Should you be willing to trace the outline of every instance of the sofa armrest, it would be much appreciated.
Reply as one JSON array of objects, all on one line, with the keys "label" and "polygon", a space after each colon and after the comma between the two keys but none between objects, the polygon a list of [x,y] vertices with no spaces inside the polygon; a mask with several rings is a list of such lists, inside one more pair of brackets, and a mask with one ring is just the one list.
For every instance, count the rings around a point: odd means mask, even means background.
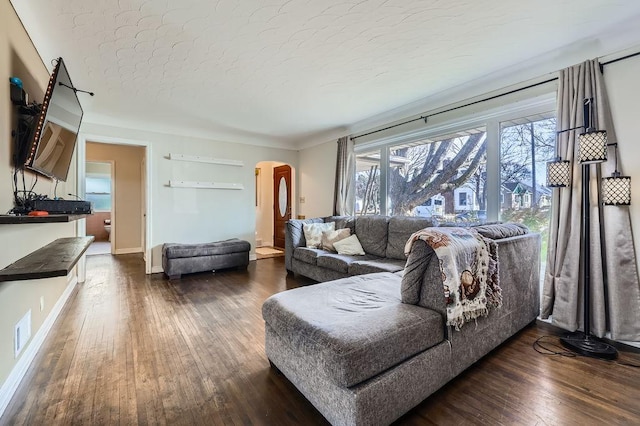
[{"label": "sofa armrest", "polygon": [[292,261],[295,248],[306,246],[306,240],[304,236],[303,227],[304,223],[320,223],[324,222],[324,218],[314,218],[310,219],[301,220],[297,219],[291,219],[286,223],[285,232],[285,266],[288,271],[292,271]]}]

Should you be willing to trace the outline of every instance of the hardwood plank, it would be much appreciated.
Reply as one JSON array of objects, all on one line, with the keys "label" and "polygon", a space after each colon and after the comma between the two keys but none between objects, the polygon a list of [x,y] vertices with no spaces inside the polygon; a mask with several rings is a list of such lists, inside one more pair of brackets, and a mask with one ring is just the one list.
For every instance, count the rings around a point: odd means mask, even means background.
[{"label": "hardwood plank", "polygon": [[93,235],[86,237],[78,237],[60,238],[18,260],[0,271],[0,282],[5,281],[12,281],[36,279],[65,276],[69,273],[94,239]]},{"label": "hardwood plank", "polygon": [[[188,275],[171,283],[161,275],[145,276],[143,260],[137,255],[90,257],[87,263],[87,282],[77,287],[1,419],[0,424],[135,424],[220,425],[326,425],[326,421],[285,377],[270,368],[264,352],[264,324],[261,317],[261,303],[273,293],[308,284],[312,281],[285,274],[283,257],[252,261],[247,271],[234,270]],[[535,340],[544,335],[556,336],[559,331],[543,322],[527,328],[485,357],[397,421],[398,425],[540,425],[640,424],[640,370],[617,363],[590,359],[540,355],[531,348]],[[620,361],[640,364],[640,353],[621,352]]]}]

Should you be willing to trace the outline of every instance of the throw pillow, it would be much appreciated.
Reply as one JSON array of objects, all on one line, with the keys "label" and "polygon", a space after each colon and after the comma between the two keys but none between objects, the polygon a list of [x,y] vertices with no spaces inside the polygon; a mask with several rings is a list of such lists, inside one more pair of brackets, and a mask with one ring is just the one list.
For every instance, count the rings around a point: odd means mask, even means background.
[{"label": "throw pillow", "polygon": [[341,228],[343,229],[338,229],[334,231],[326,231],[322,233],[322,248],[325,250],[336,251],[334,247],[335,242],[340,241],[350,236],[351,232],[349,228]]},{"label": "throw pillow", "polygon": [[356,235],[355,234],[333,244],[335,248],[339,254],[350,255],[366,255]]},{"label": "throw pillow", "polygon": [[335,231],[335,222],[328,222],[326,223],[311,223],[303,225],[303,232],[305,237],[306,243],[306,247],[311,248],[321,248],[322,244],[322,233],[326,231]]}]

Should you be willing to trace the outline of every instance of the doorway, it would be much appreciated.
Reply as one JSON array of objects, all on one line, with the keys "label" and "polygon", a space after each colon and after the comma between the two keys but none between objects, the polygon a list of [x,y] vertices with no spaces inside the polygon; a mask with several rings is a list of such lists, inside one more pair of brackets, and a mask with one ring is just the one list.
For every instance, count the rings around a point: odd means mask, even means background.
[{"label": "doorway", "polygon": [[113,254],[113,250],[111,234],[112,230],[113,202],[115,198],[113,177],[114,161],[109,161],[105,162],[87,161],[85,172],[85,200],[92,202],[93,214],[86,217],[86,235],[94,237],[94,241],[87,250],[87,255]]},{"label": "doorway", "polygon": [[[142,254],[147,261],[146,250],[146,210],[147,181],[145,169],[146,165],[147,147],[124,143],[97,142],[92,139],[85,141],[85,193],[87,198],[98,197],[103,194],[92,194],[89,185],[92,174],[91,168],[93,163],[112,163],[111,181],[112,185],[111,211],[109,223],[104,223],[104,218],[97,218],[96,221],[102,221],[103,238],[110,227],[109,237],[111,245],[111,253],[115,255],[128,254]],[[94,210],[98,210],[95,205],[99,200],[94,202]],[[87,232],[89,232],[89,223],[87,219]],[[100,214],[92,216],[103,216]]]},{"label": "doorway", "polygon": [[[293,167],[282,162],[268,161],[261,161],[255,165],[255,197],[256,219],[255,237],[256,245],[256,259],[284,256],[284,232],[286,220],[292,217],[292,210],[293,190],[294,186],[291,182],[294,178]],[[280,214],[280,196],[282,192],[282,209],[284,216]],[[281,191],[280,182],[281,178],[285,178]]]},{"label": "doorway", "polygon": [[274,247],[284,250],[285,246],[285,231],[286,223],[291,217],[291,167],[287,165],[283,165],[274,168],[273,176],[274,196]]}]

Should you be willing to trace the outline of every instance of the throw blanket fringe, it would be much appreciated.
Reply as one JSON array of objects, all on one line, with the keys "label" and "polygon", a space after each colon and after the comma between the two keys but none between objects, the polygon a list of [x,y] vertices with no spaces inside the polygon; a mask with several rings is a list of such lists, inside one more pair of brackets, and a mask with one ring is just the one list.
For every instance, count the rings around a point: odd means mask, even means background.
[{"label": "throw blanket fringe", "polygon": [[465,323],[489,314],[489,308],[499,308],[502,304],[502,297],[498,279],[497,245],[494,241],[484,238],[475,230],[468,228],[443,227],[438,229],[428,228],[415,232],[409,239],[405,247],[406,255],[410,252],[413,242],[419,239],[424,241],[432,247],[439,260],[447,308],[447,325],[459,330]]}]

